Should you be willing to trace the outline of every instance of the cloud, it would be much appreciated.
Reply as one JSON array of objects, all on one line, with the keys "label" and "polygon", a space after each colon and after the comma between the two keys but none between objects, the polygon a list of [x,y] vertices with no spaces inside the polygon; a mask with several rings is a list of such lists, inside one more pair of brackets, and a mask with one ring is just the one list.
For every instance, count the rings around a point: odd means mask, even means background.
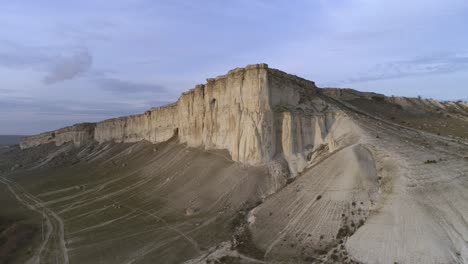
[{"label": "cloud", "polygon": [[[46,74],[42,81],[46,84],[51,84],[67,80],[72,79],[88,71],[91,67],[93,62],[93,58],[88,48],[72,46],[29,46],[10,41],[0,39],[0,62],[0,66],[12,69],[30,69]],[[62,54],[69,54],[65,56]]]},{"label": "cloud", "polygon": [[89,51],[87,49],[77,52],[71,56],[62,58],[54,65],[49,73],[45,77],[43,81],[47,84],[51,84],[68,80],[72,79],[89,70],[92,66],[93,58]]},{"label": "cloud", "polygon": [[468,54],[452,54],[447,53],[443,54],[435,54],[428,56],[422,56],[407,60],[393,61],[381,64],[377,64],[364,73],[358,74],[358,76],[340,81],[334,84],[354,83],[380,80],[401,78],[409,76],[436,75],[457,72],[468,70]]},{"label": "cloud", "polygon": [[114,93],[121,94],[126,94],[139,93],[137,94],[146,93],[159,93],[157,94],[168,92],[164,86],[156,84],[149,84],[132,82],[119,79],[115,78],[99,78],[95,81],[101,89]]}]

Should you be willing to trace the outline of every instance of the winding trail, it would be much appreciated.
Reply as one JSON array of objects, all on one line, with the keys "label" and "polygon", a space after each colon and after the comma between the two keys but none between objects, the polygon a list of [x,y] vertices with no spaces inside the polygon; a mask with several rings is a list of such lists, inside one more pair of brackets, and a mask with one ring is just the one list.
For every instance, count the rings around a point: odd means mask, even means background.
[{"label": "winding trail", "polygon": [[[69,262],[67,250],[64,235],[64,227],[63,220],[54,212],[44,205],[42,201],[26,191],[23,187],[11,180],[4,177],[0,177],[0,182],[6,185],[10,191],[20,203],[24,204],[28,208],[40,214],[42,214],[46,222],[47,230],[45,237],[40,246],[35,253],[27,262],[29,264],[38,264],[42,262],[48,262],[42,260],[47,259],[46,251],[53,252],[58,249],[60,252],[54,259],[60,258],[61,263],[68,264]],[[56,239],[50,239],[53,235]]]}]

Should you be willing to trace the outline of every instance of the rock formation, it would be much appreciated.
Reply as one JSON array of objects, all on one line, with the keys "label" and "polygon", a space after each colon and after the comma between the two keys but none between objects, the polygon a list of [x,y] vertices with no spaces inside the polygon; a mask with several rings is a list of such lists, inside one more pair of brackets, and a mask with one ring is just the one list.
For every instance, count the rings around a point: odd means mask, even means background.
[{"label": "rock formation", "polygon": [[82,123],[52,131],[43,133],[25,138],[21,140],[19,144],[22,149],[33,147],[48,143],[53,142],[58,146],[68,142],[72,142],[77,146],[93,141],[94,137],[95,129],[96,124],[92,123]]},{"label": "rock formation", "polygon": [[74,142],[77,146],[94,140],[100,143],[109,141],[120,142],[134,142],[145,140],[155,143],[163,142],[175,136],[182,142],[191,147],[201,147],[205,149],[227,149],[233,160],[252,165],[268,165],[274,162],[286,160],[290,171],[293,176],[304,169],[309,158],[317,147],[329,142],[332,150],[337,147],[340,136],[335,127],[345,122],[345,115],[322,100],[318,94],[318,89],[313,82],[270,68],[265,64],[255,64],[229,71],[226,75],[208,79],[206,84],[200,85],[182,94],[176,103],[151,109],[143,114],[111,119],[96,123],[80,124],[30,137],[21,141],[20,145],[22,149],[50,142],[60,145],[67,142]]}]

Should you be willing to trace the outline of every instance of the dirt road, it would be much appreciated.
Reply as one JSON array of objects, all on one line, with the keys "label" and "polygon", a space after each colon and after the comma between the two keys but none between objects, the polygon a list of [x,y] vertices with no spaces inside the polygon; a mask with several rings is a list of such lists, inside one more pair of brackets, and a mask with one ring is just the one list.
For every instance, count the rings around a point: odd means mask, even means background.
[{"label": "dirt road", "polygon": [[36,249],[34,255],[26,262],[32,264],[50,262],[64,263],[67,264],[69,263],[66,245],[64,237],[64,227],[62,219],[54,212],[45,206],[43,204],[41,200],[27,192],[25,189],[18,184],[4,177],[0,177],[0,182],[5,184],[18,201],[31,210],[43,215],[45,224],[43,232],[43,240],[39,247]]}]

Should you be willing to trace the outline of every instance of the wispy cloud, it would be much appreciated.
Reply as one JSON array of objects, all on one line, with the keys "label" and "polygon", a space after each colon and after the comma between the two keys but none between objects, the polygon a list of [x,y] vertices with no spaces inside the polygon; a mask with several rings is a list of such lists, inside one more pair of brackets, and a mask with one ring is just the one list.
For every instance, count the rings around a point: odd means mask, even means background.
[{"label": "wispy cloud", "polygon": [[363,82],[380,80],[401,78],[409,76],[434,75],[450,73],[468,70],[468,54],[452,54],[446,53],[444,54],[436,54],[428,56],[422,56],[407,60],[392,61],[376,65],[365,72],[358,74],[358,76],[342,80],[333,84],[335,85],[346,84]]},{"label": "wispy cloud", "polygon": [[68,57],[64,57],[60,58],[50,70],[50,71],[44,78],[44,83],[51,84],[63,81],[72,79],[82,74],[90,69],[93,61],[93,57],[87,49],[85,49],[76,53],[75,53]]},{"label": "wispy cloud", "polygon": [[84,47],[62,46],[27,46],[12,42],[2,42],[7,44],[0,48],[0,66],[13,69],[31,69],[45,74],[43,81],[46,85],[72,79],[84,73],[90,69],[93,62],[93,58],[88,48]]}]

